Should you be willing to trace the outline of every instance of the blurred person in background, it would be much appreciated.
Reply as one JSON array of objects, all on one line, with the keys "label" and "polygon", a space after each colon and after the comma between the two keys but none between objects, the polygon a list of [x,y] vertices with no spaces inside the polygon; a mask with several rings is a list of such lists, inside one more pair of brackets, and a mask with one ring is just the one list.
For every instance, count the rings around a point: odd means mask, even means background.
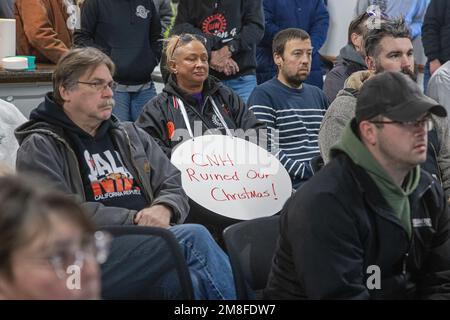
[{"label": "blurred person in background", "polygon": [[172,19],[174,15],[173,12],[171,2],[170,0],[153,0],[156,10],[158,13],[160,18],[161,24],[162,34],[165,34],[167,30],[171,27]]},{"label": "blurred person in background", "polygon": [[256,84],[256,62],[255,55],[256,47],[264,33],[264,21],[262,5],[262,0],[198,0],[194,1],[188,0],[179,0],[175,22],[171,34],[178,34],[187,33],[203,35],[207,40],[206,44],[210,57],[211,74],[221,80],[224,84],[232,89],[246,102]]},{"label": "blurred person in background", "polygon": [[16,37],[17,55],[36,56],[36,62],[41,63],[51,63],[56,64],[61,56],[71,48],[73,40],[73,32],[78,22],[77,13],[77,8],[72,0],[15,0]]},{"label": "blurred person in background", "polygon": [[450,60],[450,3],[446,0],[431,0],[427,9],[424,20],[422,30],[423,35],[422,38],[423,46],[427,60],[424,72],[424,89],[427,93],[428,82],[431,76],[445,63]]},{"label": "blurred person in background", "polygon": [[[355,10],[357,15],[363,14],[369,9],[369,11],[376,12],[383,15],[389,19],[395,19],[404,18],[405,22],[410,30],[413,41],[417,37],[421,35],[422,31],[421,30],[425,14],[429,0],[404,0],[400,1],[396,0],[358,0]],[[375,6],[375,8],[368,8],[371,6]]]},{"label": "blurred person in background", "polygon": [[14,1],[16,0],[4,0],[0,1],[0,18],[11,19],[15,18],[14,17]]},{"label": "blurred person in background", "polygon": [[23,114],[12,104],[0,99],[0,162],[2,162],[9,167],[14,168],[15,166],[16,154],[18,147],[19,147],[14,135],[14,130],[20,125],[27,121]]},{"label": "blurred person in background", "polygon": [[103,262],[107,254],[107,241],[104,233],[96,233],[93,225],[85,213],[77,203],[60,193],[46,189],[27,178],[9,175],[0,178],[0,299],[53,299],[100,299],[100,274],[99,261]]},{"label": "blurred person in background", "polygon": [[161,56],[161,22],[153,0],[136,0],[132,1],[124,0],[115,1],[85,0],[81,9],[81,28],[76,31],[74,37],[75,45],[85,47],[90,46],[101,50],[111,58],[117,67],[114,79],[118,84],[114,89],[114,98],[116,102],[114,113],[121,121],[135,121],[139,115],[144,105],[156,95],[156,90],[151,76],[154,69],[159,63]]},{"label": "blurred person in background", "polygon": [[323,76],[321,68],[321,60],[319,52],[326,39],[329,23],[329,14],[323,0],[263,0],[265,24],[264,37],[258,45],[256,52],[258,85],[277,76],[277,68],[273,60],[272,47],[272,42],[276,34],[283,29],[292,28],[298,28],[304,30],[310,35],[313,49],[312,64],[311,71],[305,83],[314,85],[322,89],[323,83]]},{"label": "blurred person in background", "polygon": [[367,27],[366,23],[369,16],[367,13],[363,13],[352,20],[349,26],[348,33],[348,44],[341,49],[335,65],[327,74],[324,83],[323,89],[330,103],[333,102],[336,97],[338,92],[343,89],[345,80],[352,74],[355,72],[368,69],[364,60],[365,56],[363,39],[364,35],[367,31]]}]

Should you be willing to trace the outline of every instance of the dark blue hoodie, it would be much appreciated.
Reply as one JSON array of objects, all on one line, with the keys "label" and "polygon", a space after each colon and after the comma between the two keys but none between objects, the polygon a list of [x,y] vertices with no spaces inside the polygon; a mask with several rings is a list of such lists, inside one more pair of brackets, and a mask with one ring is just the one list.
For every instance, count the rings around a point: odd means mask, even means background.
[{"label": "dark blue hoodie", "polygon": [[129,85],[142,84],[151,81],[151,74],[161,58],[161,25],[159,17],[152,0],[90,0],[83,3],[81,14],[81,29],[75,31],[74,38],[75,45],[82,46],[95,46],[110,56],[117,68],[113,79],[119,83]]},{"label": "dark blue hoodie", "polygon": [[126,208],[138,211],[149,205],[146,200],[141,191],[142,187],[137,182],[125,166],[110,134],[109,131],[113,125],[113,120],[109,119],[103,122],[97,130],[95,137],[93,137],[75,124],[66,114],[61,107],[54,102],[51,93],[46,95],[45,101],[32,111],[29,120],[43,121],[62,128],[66,136],[69,137],[69,143],[75,152],[78,162],[87,201],[99,202],[107,206]]}]

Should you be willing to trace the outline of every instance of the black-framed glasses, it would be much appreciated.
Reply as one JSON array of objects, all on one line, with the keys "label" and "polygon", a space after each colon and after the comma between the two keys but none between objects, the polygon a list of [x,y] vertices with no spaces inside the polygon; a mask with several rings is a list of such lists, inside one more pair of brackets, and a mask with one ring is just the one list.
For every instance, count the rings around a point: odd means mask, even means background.
[{"label": "black-framed glasses", "polygon": [[414,130],[426,126],[427,130],[430,131],[433,129],[433,122],[431,116],[432,115],[427,115],[421,119],[413,121],[404,121],[406,122],[398,121],[369,121],[370,123],[377,124],[394,124],[402,127],[409,130]]},{"label": "black-framed glasses", "polygon": [[206,47],[207,39],[201,35],[195,34],[180,34],[174,46],[170,56],[170,60],[172,60],[174,55],[174,53],[179,46],[179,45],[184,44],[186,44],[194,40],[198,40],[199,41]]},{"label": "black-framed glasses", "polygon": [[97,263],[101,264],[105,262],[109,254],[112,237],[109,233],[102,231],[98,231],[93,234],[83,236],[79,244],[78,244],[73,248],[65,248],[54,252],[50,254],[45,258],[52,266],[57,276],[61,279],[67,278],[67,271],[70,266],[77,266],[81,269],[88,258],[95,259]]},{"label": "black-framed glasses", "polygon": [[82,81],[77,81],[77,83],[82,84],[88,85],[95,89],[95,90],[99,92],[103,92],[108,87],[112,90],[114,91],[116,89],[117,85],[117,83],[113,81],[109,82],[99,81],[88,82]]}]

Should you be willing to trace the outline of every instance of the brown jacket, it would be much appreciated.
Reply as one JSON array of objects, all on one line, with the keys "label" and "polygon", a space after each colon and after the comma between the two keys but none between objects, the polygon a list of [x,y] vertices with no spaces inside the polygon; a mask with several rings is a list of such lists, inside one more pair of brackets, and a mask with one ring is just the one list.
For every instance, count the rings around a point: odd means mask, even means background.
[{"label": "brown jacket", "polygon": [[72,33],[68,28],[66,22],[69,17],[66,11],[66,7],[63,0],[15,0],[16,36],[17,54],[22,55],[32,55],[36,56],[36,62],[45,63],[57,63],[59,59],[72,45]]}]

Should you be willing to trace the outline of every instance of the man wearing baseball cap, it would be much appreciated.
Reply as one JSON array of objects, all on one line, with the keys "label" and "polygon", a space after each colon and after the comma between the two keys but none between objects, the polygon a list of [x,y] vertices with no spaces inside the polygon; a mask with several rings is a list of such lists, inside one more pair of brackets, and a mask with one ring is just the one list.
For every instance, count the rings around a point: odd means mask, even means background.
[{"label": "man wearing baseball cap", "polygon": [[450,299],[450,217],[442,188],[429,174],[418,166],[427,159],[427,133],[432,127],[431,114],[441,117],[446,117],[446,111],[441,105],[423,95],[417,85],[407,76],[399,72],[383,72],[367,80],[362,87],[356,105],[355,116],[345,128],[340,141],[332,150],[330,163],[294,194],[285,207],[281,216],[281,235],[265,294],[267,298],[291,299],[296,298],[325,299]]},{"label": "man wearing baseball cap", "polygon": [[[394,20],[381,21],[379,27],[369,30],[364,37],[364,44],[366,55],[366,61],[369,71],[355,72],[346,82],[346,88],[340,91],[339,95],[328,108],[322,121],[319,133],[319,145],[325,164],[329,162],[330,149],[337,143],[347,123],[355,116],[356,102],[361,86],[372,73],[380,73],[384,71],[400,71],[409,75],[412,79],[416,78],[414,70],[414,54],[411,33],[403,18]],[[426,170],[443,186],[447,199],[450,199],[450,143],[449,124],[447,119],[432,115],[433,129],[428,132],[428,146],[427,161],[420,166]]]}]

